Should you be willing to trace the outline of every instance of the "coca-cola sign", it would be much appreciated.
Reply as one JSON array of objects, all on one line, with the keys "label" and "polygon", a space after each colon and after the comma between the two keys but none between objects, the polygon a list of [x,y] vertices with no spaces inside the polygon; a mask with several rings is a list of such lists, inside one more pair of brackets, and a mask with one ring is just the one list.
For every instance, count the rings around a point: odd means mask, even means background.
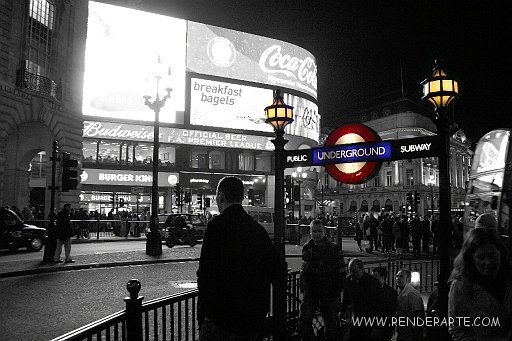
[{"label": "coca-cola sign", "polygon": [[305,93],[317,99],[317,65],[313,55],[301,47],[282,41],[233,30],[218,27],[189,21],[187,25],[187,71],[271,85],[291,89]]},{"label": "coca-cola sign", "polygon": [[312,57],[306,57],[302,59],[282,52],[282,47],[279,45],[272,45],[265,50],[261,55],[259,61],[259,66],[262,71],[271,74],[281,74],[299,81],[303,84],[306,84],[316,91],[317,85],[317,69],[315,61]]}]

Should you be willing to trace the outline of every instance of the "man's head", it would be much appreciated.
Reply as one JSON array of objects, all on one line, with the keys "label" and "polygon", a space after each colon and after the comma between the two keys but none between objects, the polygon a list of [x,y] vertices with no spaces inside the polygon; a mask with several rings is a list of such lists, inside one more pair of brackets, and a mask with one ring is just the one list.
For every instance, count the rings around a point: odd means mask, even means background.
[{"label": "man's head", "polygon": [[358,280],[361,279],[364,274],[364,267],[363,263],[360,259],[356,258],[353,258],[349,263],[349,267],[348,265],[350,275],[352,275],[354,279]]},{"label": "man's head", "polygon": [[385,282],[387,277],[387,273],[386,268],[382,267],[376,267],[378,268],[374,268],[372,271],[373,276],[377,278],[380,284],[383,285]]},{"label": "man's head", "polygon": [[72,211],[71,210],[71,204],[68,203],[64,205],[64,209],[68,212]]},{"label": "man's head", "polygon": [[411,271],[406,269],[402,269],[397,273],[396,278],[396,283],[399,288],[402,289],[406,286],[404,285],[411,283]]},{"label": "man's head", "polygon": [[488,213],[484,213],[477,217],[475,221],[475,228],[483,228],[493,230],[497,230],[497,223],[496,219],[493,214]]},{"label": "man's head", "polygon": [[325,229],[324,225],[322,221],[318,219],[316,219],[311,222],[310,227],[310,231],[313,241],[317,243],[322,241],[324,239],[325,235]]},{"label": "man's head", "polygon": [[241,204],[243,200],[244,196],[244,189],[243,182],[239,178],[232,176],[227,176],[220,180],[217,187],[216,200],[219,211],[221,213],[228,207],[234,204]]}]

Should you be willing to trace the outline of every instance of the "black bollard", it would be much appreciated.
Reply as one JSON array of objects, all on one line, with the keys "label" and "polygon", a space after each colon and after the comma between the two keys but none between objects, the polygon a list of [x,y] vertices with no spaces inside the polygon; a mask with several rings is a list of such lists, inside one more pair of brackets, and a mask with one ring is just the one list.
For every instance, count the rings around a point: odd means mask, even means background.
[{"label": "black bollard", "polygon": [[126,320],[127,336],[127,340],[134,341],[142,341],[142,300],[145,298],[142,296],[137,296],[141,288],[141,283],[136,279],[132,279],[128,281],[126,286],[130,296],[123,298],[126,304],[127,322]]}]

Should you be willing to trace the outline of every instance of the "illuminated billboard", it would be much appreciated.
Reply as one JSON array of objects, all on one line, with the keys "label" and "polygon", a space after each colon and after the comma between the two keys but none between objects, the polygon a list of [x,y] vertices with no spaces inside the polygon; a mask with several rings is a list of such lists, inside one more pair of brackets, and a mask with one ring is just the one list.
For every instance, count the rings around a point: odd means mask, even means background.
[{"label": "illuminated billboard", "polygon": [[[85,59],[85,66],[83,96],[83,115],[147,121],[154,121],[154,113],[144,104],[143,95],[155,96],[156,88],[155,74],[159,73],[163,76],[161,83],[162,87],[173,87],[172,95],[160,112],[160,122],[176,123],[176,112],[184,112],[185,94],[186,21],[169,17],[96,2],[90,1]],[[168,34],[155,34],[155,32],[168,32]],[[169,67],[172,73],[168,77]],[[161,63],[157,64],[159,58]]]},{"label": "illuminated billboard", "polygon": [[[170,98],[160,112],[159,120],[164,123],[171,123],[266,132],[272,132],[271,126],[265,123],[264,110],[272,101],[272,88],[278,87],[284,90],[286,103],[294,107],[294,123],[286,127],[286,134],[304,137],[318,141],[320,128],[320,118],[317,105],[313,101],[317,94],[316,63],[314,57],[304,49],[288,43],[255,35],[136,10],[90,1],[85,59],[83,99],[83,115],[88,116],[112,118],[123,120],[154,121],[154,112],[144,104],[143,95],[155,96],[157,88],[155,75],[162,76],[159,80],[160,95],[164,94],[163,88],[169,87],[173,88]],[[296,90],[310,99],[286,93],[286,89]],[[215,80],[211,76],[233,79],[233,83]],[[190,97],[185,85],[190,76]],[[190,110],[185,111],[185,104],[190,100]],[[168,34],[155,34],[155,32],[168,32]],[[208,75],[207,81],[200,74]]]},{"label": "illuminated billboard", "polygon": [[292,89],[306,93],[317,99],[317,68],[315,59],[312,54],[300,47],[286,42],[242,32],[189,21],[187,36],[187,70],[199,73],[260,83]]},{"label": "illuminated billboard", "polygon": [[[195,78],[191,78],[191,84],[190,124],[196,125],[231,128],[267,132],[272,132],[273,128],[267,123],[263,108],[269,105],[269,98],[272,98],[272,90],[259,88],[237,84]],[[305,137],[318,141],[320,130],[320,117],[316,104],[303,98],[285,93],[283,98],[287,104],[294,106],[294,121],[285,128],[285,133],[287,134]]]}]

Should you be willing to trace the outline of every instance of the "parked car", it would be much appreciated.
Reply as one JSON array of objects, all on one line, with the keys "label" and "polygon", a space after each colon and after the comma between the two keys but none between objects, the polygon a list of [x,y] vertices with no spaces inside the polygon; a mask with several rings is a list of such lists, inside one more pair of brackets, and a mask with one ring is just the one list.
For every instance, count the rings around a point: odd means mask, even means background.
[{"label": "parked car", "polygon": [[168,227],[175,227],[175,222],[176,218],[181,216],[185,219],[186,223],[190,225],[194,230],[194,234],[197,239],[203,239],[204,234],[206,227],[206,222],[203,216],[197,214],[179,213],[172,214],[159,214],[159,218],[160,230],[162,236],[162,240],[166,239],[168,235]]},{"label": "parked car", "polygon": [[0,249],[6,249],[17,250],[18,248],[25,247],[30,251],[38,251],[42,249],[47,239],[47,234],[46,229],[24,223],[17,214],[10,210],[5,208],[0,208]]}]

